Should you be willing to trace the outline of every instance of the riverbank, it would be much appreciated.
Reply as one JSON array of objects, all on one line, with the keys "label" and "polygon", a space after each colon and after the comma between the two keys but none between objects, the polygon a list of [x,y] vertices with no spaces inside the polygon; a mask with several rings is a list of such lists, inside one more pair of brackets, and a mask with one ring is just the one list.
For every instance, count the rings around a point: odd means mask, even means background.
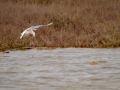
[{"label": "riverbank", "polygon": [[[56,0],[38,0],[41,1],[35,0],[31,0],[27,1],[23,0],[19,1],[15,0],[1,0],[0,3],[0,32],[0,51],[2,51],[6,49],[12,49],[16,48],[29,47],[29,46],[34,47],[90,47],[94,48],[99,47],[99,48],[114,47],[120,47],[120,6],[119,8],[120,1],[118,0],[111,0],[113,1],[105,0],[95,0],[97,1],[91,0],[78,0],[80,1],[74,0],[66,0],[62,1]],[[33,25],[44,24],[51,22],[52,20],[53,24],[53,25],[49,27],[45,27],[40,29],[36,31],[36,38],[26,37],[21,40],[19,40],[20,35],[23,30]]]}]

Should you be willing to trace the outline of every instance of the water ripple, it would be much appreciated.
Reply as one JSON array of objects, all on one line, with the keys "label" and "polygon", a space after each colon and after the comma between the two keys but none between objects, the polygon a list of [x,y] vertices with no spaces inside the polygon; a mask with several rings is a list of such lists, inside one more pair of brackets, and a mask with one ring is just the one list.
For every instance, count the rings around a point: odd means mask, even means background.
[{"label": "water ripple", "polygon": [[[82,48],[58,48],[54,49],[48,49],[50,50],[45,49],[43,50],[33,49],[21,51],[19,50],[9,51],[9,53],[1,54],[0,55],[0,90],[119,90],[120,74],[120,61],[119,63],[120,57],[120,48],[110,49],[102,49]],[[91,62],[94,61],[98,63],[95,65],[91,65],[90,62]]]}]

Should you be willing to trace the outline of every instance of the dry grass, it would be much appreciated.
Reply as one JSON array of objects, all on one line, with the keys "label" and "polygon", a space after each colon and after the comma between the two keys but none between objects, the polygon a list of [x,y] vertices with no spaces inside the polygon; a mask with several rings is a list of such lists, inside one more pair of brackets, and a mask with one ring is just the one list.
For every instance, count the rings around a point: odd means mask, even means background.
[{"label": "dry grass", "polygon": [[120,6],[120,1],[118,0],[1,0],[0,3],[0,50],[3,50],[13,48],[19,48],[27,46],[29,46],[30,40],[32,38],[27,38],[27,37],[21,40],[19,40],[20,34],[23,30],[32,25],[45,24],[49,23],[49,22],[53,21],[54,23],[53,25],[47,28],[41,28],[40,30],[36,31],[36,38],[34,39],[34,43],[32,43],[32,46],[43,47],[41,46],[54,47],[120,47],[120,9],[119,4]]}]

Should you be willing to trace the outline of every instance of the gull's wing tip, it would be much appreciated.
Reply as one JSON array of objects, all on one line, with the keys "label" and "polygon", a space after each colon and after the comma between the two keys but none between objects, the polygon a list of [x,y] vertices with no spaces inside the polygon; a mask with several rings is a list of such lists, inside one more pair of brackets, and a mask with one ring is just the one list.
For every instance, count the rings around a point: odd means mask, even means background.
[{"label": "gull's wing tip", "polygon": [[52,22],[47,25],[52,25],[54,23]]},{"label": "gull's wing tip", "polygon": [[50,23],[53,24],[53,22]]},{"label": "gull's wing tip", "polygon": [[53,24],[53,22],[50,23]]},{"label": "gull's wing tip", "polygon": [[22,39],[22,36],[20,36],[20,39]]}]

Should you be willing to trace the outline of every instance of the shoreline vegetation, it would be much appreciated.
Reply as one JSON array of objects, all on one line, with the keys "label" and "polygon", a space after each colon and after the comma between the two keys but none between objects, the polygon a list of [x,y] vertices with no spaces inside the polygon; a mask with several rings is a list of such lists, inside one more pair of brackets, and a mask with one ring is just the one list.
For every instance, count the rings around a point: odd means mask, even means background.
[{"label": "shoreline vegetation", "polygon": [[[12,49],[17,48],[21,49],[24,47],[30,47],[28,46],[35,47],[74,47],[97,48],[120,47],[120,0],[0,0],[0,51],[3,51],[7,49]],[[54,24],[48,27],[41,28],[36,31],[36,37],[34,38],[30,37],[26,37],[21,40],[19,40],[20,35],[23,30],[33,25],[46,24],[50,23],[51,21]]]}]

